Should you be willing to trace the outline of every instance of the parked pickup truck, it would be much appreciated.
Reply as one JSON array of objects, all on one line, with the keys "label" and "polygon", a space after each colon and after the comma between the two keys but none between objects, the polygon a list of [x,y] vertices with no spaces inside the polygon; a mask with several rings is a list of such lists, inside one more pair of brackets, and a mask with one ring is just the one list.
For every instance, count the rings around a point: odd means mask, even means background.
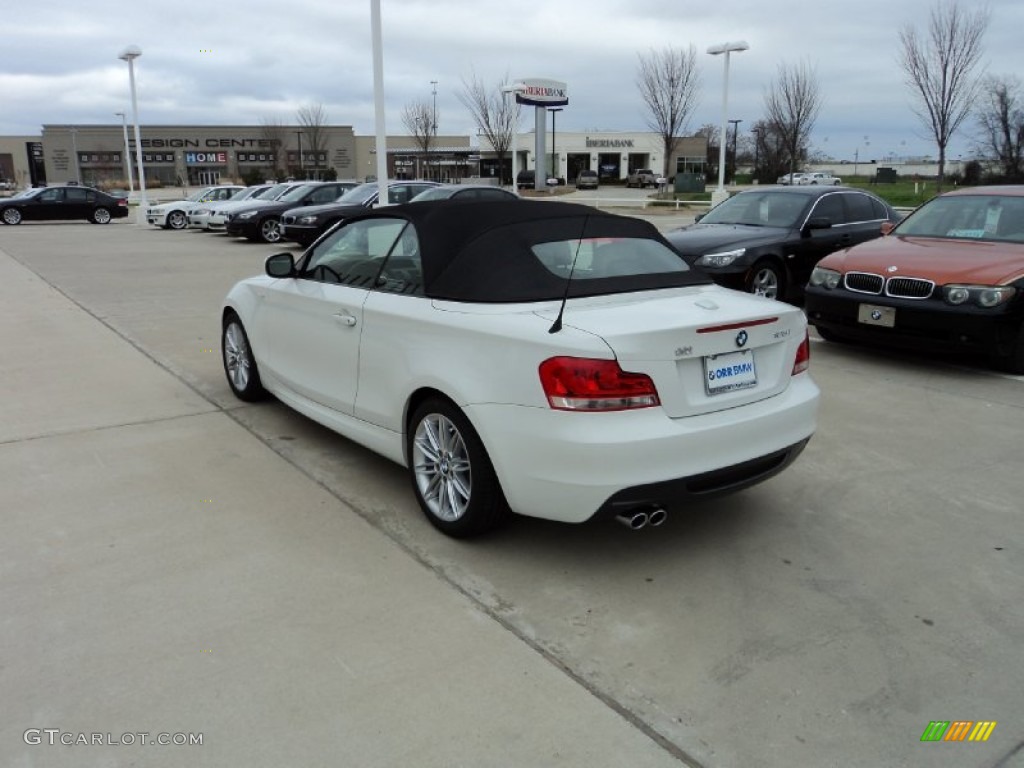
[{"label": "parked pickup truck", "polygon": [[843,181],[838,177],[833,177],[830,173],[822,172],[805,173],[796,183],[803,185],[840,185]]},{"label": "parked pickup truck", "polygon": [[654,187],[659,186],[659,176],[652,169],[636,169],[627,176],[626,183],[626,187],[636,187],[641,188],[649,186]]}]

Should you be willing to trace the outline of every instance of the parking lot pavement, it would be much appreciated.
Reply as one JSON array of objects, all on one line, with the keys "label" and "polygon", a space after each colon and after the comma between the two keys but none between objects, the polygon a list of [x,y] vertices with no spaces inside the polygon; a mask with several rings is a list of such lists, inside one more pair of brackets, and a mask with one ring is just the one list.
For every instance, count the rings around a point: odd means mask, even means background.
[{"label": "parking lot pavement", "polygon": [[[86,755],[150,764],[207,765],[335,764],[372,765],[600,765],[687,764],[705,766],[1015,766],[1022,761],[1020,637],[1024,636],[1020,434],[1024,381],[976,365],[819,342],[813,345],[811,370],[824,392],[818,433],[794,467],[760,487],[675,513],[664,526],[636,534],[612,523],[573,526],[523,519],[476,543],[439,537],[419,513],[402,470],[272,402],[244,406],[230,397],[216,354],[218,304],[233,280],[256,271],[272,249],[201,234],[120,225],[31,225],[0,230],[0,296],[4,313],[0,381],[7,403],[38,378],[43,391],[0,444],[0,498],[5,536],[0,541],[0,691],[0,765],[84,764],[75,749],[24,745],[23,729],[204,731],[205,745],[137,759],[127,746]],[[929,721],[998,720],[986,743],[921,743]],[[46,357],[62,359],[59,375]]]},{"label": "parking lot pavement", "polygon": [[[165,765],[224,766],[342,765],[492,766],[525,765],[679,765],[676,755],[508,630],[397,543],[370,526],[335,496],[98,317],[63,295],[0,250],[0,307],[3,314],[0,367],[0,500],[4,534],[0,542],[0,766]],[[202,744],[141,747],[163,734],[202,739]],[[73,242],[94,234],[87,226],[60,229]],[[111,227],[101,238],[130,231]]]}]

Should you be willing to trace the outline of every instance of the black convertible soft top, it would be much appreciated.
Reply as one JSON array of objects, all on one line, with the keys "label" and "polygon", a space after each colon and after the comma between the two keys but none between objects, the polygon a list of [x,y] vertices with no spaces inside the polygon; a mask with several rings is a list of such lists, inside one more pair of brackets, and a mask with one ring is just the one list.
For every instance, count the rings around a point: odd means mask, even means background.
[{"label": "black convertible soft top", "polygon": [[[426,297],[469,302],[518,302],[560,299],[566,294],[566,277],[552,272],[538,258],[531,247],[540,243],[567,242],[584,239],[650,239],[675,252],[652,224],[639,219],[607,213],[588,206],[554,201],[467,201],[448,200],[423,202],[379,208],[357,219],[388,217],[406,218],[417,230]],[[680,271],[570,281],[568,297],[614,293],[708,283],[709,279],[701,272],[689,270],[680,255]]]}]

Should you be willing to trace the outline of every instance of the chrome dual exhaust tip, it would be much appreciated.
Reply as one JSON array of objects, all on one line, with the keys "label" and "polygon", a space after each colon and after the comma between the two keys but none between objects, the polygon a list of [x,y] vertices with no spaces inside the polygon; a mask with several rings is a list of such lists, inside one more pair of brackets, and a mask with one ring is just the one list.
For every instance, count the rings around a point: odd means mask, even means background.
[{"label": "chrome dual exhaust tip", "polygon": [[661,525],[667,520],[667,514],[665,510],[659,507],[656,507],[645,510],[634,510],[629,512],[616,515],[615,519],[632,530],[639,530],[649,525],[656,527]]}]

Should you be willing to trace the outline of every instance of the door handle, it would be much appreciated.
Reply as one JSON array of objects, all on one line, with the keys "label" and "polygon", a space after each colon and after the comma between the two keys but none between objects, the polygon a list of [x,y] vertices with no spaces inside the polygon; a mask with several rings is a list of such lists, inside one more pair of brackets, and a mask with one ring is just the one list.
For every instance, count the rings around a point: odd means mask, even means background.
[{"label": "door handle", "polygon": [[353,315],[346,313],[335,313],[333,316],[338,322],[347,327],[352,327],[356,325],[357,321]]}]

